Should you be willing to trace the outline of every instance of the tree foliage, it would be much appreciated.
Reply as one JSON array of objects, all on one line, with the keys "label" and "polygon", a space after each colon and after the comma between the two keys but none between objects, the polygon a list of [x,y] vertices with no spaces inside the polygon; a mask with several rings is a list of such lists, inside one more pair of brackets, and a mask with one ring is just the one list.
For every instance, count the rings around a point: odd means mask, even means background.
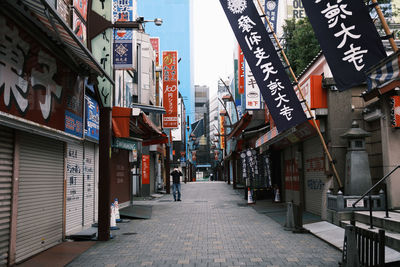
[{"label": "tree foliage", "polygon": [[283,47],[292,68],[296,76],[298,76],[319,52],[320,48],[319,44],[314,34],[314,32],[307,18],[296,21],[294,20],[286,20],[286,24],[283,28],[284,34],[284,43]]}]

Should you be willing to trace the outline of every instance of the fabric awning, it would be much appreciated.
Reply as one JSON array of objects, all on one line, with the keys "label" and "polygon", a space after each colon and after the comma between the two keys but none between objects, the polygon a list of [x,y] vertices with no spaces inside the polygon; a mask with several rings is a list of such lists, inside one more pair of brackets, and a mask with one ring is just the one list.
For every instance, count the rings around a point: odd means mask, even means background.
[{"label": "fabric awning", "polygon": [[381,61],[377,64],[372,67],[366,72],[367,78],[367,84],[368,88],[363,94],[364,99],[367,101],[384,94],[392,90],[397,87],[400,87],[400,72],[399,68],[400,54],[400,50],[399,50]]},{"label": "fabric awning", "polygon": [[314,127],[311,121],[307,121],[294,127],[286,131],[279,133],[276,127],[274,127],[269,131],[256,140],[256,144],[255,147],[257,148],[263,145],[273,145],[277,148],[282,149],[288,146],[299,142],[304,140],[317,134],[317,130]]},{"label": "fabric awning", "polygon": [[252,115],[250,115],[247,111],[237,123],[236,122],[233,129],[229,134],[227,138],[227,140],[229,140],[234,137],[236,137],[241,134],[244,129],[248,126],[252,119]]},{"label": "fabric awning", "polygon": [[147,115],[141,112],[136,116],[132,115],[132,108],[117,107],[113,107],[112,114],[112,126],[115,137],[122,138],[127,138],[131,137],[135,138],[139,138],[143,140],[142,145],[144,146],[158,144],[168,143],[168,136],[159,129],[150,119]]},{"label": "fabric awning", "polygon": [[137,103],[129,105],[133,108],[140,108],[142,111],[152,113],[158,113],[165,114],[166,112],[165,108],[161,106],[146,105],[142,104],[135,104]]},{"label": "fabric awning", "polygon": [[[79,62],[79,65],[87,69],[91,72],[97,75],[104,76],[113,84],[115,84],[113,80],[96,60],[91,53],[75,34],[72,30],[60,16],[56,10],[47,1],[37,0],[23,0],[19,1],[11,0],[6,0],[7,2],[31,20],[34,19],[33,23],[39,27],[53,38],[65,46],[69,53],[75,60]],[[23,7],[22,7],[17,3],[22,3]]]}]

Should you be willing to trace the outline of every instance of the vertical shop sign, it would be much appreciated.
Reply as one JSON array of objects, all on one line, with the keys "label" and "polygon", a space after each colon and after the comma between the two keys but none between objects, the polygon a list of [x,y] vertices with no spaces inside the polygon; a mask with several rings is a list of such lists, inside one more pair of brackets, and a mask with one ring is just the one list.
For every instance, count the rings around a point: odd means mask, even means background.
[{"label": "vertical shop sign", "polygon": [[119,70],[124,69],[133,69],[133,41],[132,39],[133,33],[132,29],[114,29],[113,52],[113,58],[114,68]]},{"label": "vertical shop sign", "polygon": [[400,126],[400,96],[392,96],[390,97],[391,109],[391,126],[394,128],[399,128]]},{"label": "vertical shop sign", "polygon": [[85,136],[91,138],[95,140],[99,140],[99,106],[96,100],[95,100],[91,97],[85,94],[86,111]]},{"label": "vertical shop sign", "polygon": [[79,17],[76,11],[74,11],[73,14],[73,30],[76,35],[83,44],[87,45],[87,36],[86,25],[84,21]]},{"label": "vertical shop sign", "polygon": [[163,116],[162,124],[164,128],[178,128],[178,51],[163,51],[162,55],[163,59],[163,106],[167,112]]},{"label": "vertical shop sign", "polygon": [[246,61],[245,74],[245,100],[246,102],[245,107],[247,110],[251,110],[260,109],[261,107],[261,97],[260,90],[254,77]]},{"label": "vertical shop sign", "polygon": [[220,118],[220,135],[221,133],[220,140],[220,147],[221,149],[225,149],[225,127],[224,129],[225,121],[225,116],[221,115]]},{"label": "vertical shop sign", "polygon": [[85,22],[87,19],[87,14],[88,0],[73,0],[73,5],[75,9],[80,15],[83,19]]},{"label": "vertical shop sign", "polygon": [[113,0],[113,22],[120,21],[135,21],[137,17],[137,5],[136,0]]},{"label": "vertical shop sign", "polygon": [[142,155],[142,184],[150,184],[150,156],[148,155]]},{"label": "vertical shop sign", "polygon": [[387,56],[383,46],[381,39],[373,22],[369,14],[368,8],[362,0],[347,0],[323,1],[317,1],[304,1],[303,4],[308,17],[329,66],[331,70],[338,89],[342,91],[361,84],[366,81],[366,76],[365,71]]},{"label": "vertical shop sign", "polygon": [[244,86],[245,88],[244,79],[245,75],[244,73],[245,65],[244,61],[245,61],[243,53],[241,47],[240,49],[240,45],[238,45],[238,80],[238,90],[239,94],[244,94]]},{"label": "vertical shop sign", "polygon": [[[266,0],[265,5],[265,13],[268,19],[272,25],[275,33],[277,31],[276,26],[277,28],[277,24],[278,8],[279,0]],[[300,1],[302,0],[298,0]]]},{"label": "vertical shop sign", "polygon": [[[91,40],[91,50],[94,57],[100,64],[108,75],[113,77],[112,68],[112,43],[113,33],[112,29],[107,29],[97,36]],[[112,85],[110,81],[105,77],[99,77],[97,78],[98,82],[98,86],[102,103],[104,107],[112,107]],[[95,1],[92,1],[92,10],[101,16],[106,20],[111,21],[112,15],[112,0],[99,0]]]},{"label": "vertical shop sign", "polygon": [[235,1],[233,0],[219,0],[222,6],[238,41],[247,62],[261,91],[263,97],[270,111],[279,132],[282,132],[295,126],[307,120],[306,116],[294,91],[290,80],[285,70],[266,29],[256,8],[252,0]]},{"label": "vertical shop sign", "polygon": [[150,40],[152,46],[154,51],[155,51],[156,55],[156,65],[159,66],[160,64],[160,38],[158,37],[151,37]]}]

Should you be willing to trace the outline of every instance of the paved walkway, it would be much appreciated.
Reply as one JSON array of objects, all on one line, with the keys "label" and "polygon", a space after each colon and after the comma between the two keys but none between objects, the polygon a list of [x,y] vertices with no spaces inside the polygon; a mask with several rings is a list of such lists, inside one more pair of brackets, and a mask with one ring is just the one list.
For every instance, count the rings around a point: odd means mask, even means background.
[{"label": "paved walkway", "polygon": [[182,202],[173,202],[172,195],[166,195],[162,198],[151,201],[141,201],[137,204],[153,205],[153,211],[152,218],[148,220],[133,220],[128,223],[118,225],[121,229],[117,231],[112,231],[117,237],[107,242],[99,242],[69,264],[68,266],[104,266],[108,267],[125,266],[283,266],[338,266],[338,262],[341,258],[341,253],[336,249],[310,234],[295,234],[284,230],[282,226],[267,216],[256,212],[253,208],[246,206],[242,196],[237,194],[230,185],[220,182],[201,182],[195,183],[182,184]]}]

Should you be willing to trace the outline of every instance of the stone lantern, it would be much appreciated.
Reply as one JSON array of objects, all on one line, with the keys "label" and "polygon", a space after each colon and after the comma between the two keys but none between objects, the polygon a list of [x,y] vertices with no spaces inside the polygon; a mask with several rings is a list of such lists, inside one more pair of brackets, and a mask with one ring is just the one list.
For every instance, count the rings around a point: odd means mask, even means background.
[{"label": "stone lantern", "polygon": [[360,128],[357,122],[353,120],[352,128],[342,135],[341,136],[342,138],[346,138],[348,141],[346,157],[345,194],[348,195],[361,195],[371,188],[372,184],[369,164],[368,155],[365,149],[365,138],[371,135],[371,134],[364,130]]}]

